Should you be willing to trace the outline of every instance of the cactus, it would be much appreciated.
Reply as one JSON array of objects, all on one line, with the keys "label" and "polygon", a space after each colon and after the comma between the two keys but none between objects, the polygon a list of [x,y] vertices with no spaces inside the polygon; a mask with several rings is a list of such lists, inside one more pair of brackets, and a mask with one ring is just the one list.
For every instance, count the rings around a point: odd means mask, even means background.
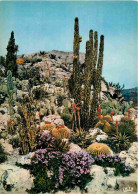
[{"label": "cactus", "polygon": [[[26,154],[35,149],[37,144],[36,143],[37,134],[40,132],[40,128],[38,127],[37,126],[37,122],[36,124],[35,117],[36,105],[32,98],[30,97],[29,97],[27,102],[20,104],[18,108],[19,113],[21,117],[21,120],[19,124],[18,123],[19,136],[19,140],[20,150],[21,154]],[[32,110],[32,106],[33,104],[35,108],[33,109]]]},{"label": "cactus", "polygon": [[111,154],[111,150],[106,144],[100,143],[94,143],[90,145],[87,149],[87,151],[91,153],[93,156],[97,156],[101,154],[107,155]]},{"label": "cactus", "polygon": [[[78,18],[75,18],[75,25],[73,53],[73,74],[70,79],[69,82],[69,87],[70,91],[74,98],[76,105],[80,107],[81,109],[81,127],[85,128],[87,131],[89,127],[93,127],[95,118],[95,114],[98,108],[99,96],[101,89],[101,78],[103,62],[104,41],[104,36],[102,35],[100,39],[99,56],[98,55],[98,33],[94,31],[94,42],[93,39],[93,30],[90,30],[89,35],[89,39],[86,43],[86,51],[84,69],[84,74],[82,74],[83,72],[79,63],[79,44],[81,41],[80,42],[79,31]],[[93,97],[91,101],[91,87],[93,84]],[[82,77],[83,79],[84,88],[83,93],[81,88],[82,82]],[[74,86],[73,91],[71,87],[71,86],[73,85]],[[81,104],[81,100],[83,101],[83,105]]]},{"label": "cactus", "polygon": [[12,121],[13,119],[14,111],[13,107],[14,103],[13,96],[14,91],[14,87],[12,79],[12,72],[9,70],[8,69],[7,76],[7,92],[9,97],[8,101],[9,105],[9,112],[11,119]]},{"label": "cactus", "polygon": [[40,130],[42,131],[46,130],[51,131],[56,127],[54,123],[48,122],[44,122],[40,124]]},{"label": "cactus", "polygon": [[78,18],[75,18],[74,33],[74,37],[73,52],[73,78],[74,86],[73,90],[75,102],[79,107],[81,105],[80,98],[81,100],[81,96],[77,94],[80,94],[80,70],[79,55],[80,40],[79,37],[80,37],[79,34],[79,27]]},{"label": "cactus", "polygon": [[71,137],[70,136],[70,131],[67,127],[63,125],[60,125],[58,126],[52,130],[52,135],[57,138],[62,139]]}]

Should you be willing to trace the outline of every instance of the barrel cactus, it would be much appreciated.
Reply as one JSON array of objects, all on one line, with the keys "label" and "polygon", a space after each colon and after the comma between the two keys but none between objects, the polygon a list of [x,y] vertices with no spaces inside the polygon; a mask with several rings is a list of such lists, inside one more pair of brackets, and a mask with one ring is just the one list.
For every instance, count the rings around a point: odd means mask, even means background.
[{"label": "barrel cactus", "polygon": [[90,145],[87,149],[87,151],[91,153],[93,156],[97,156],[101,154],[107,155],[111,154],[112,151],[111,150],[106,144],[100,143],[94,143]]},{"label": "barrel cactus", "polygon": [[42,131],[46,130],[51,131],[56,127],[54,123],[48,122],[42,122],[40,125],[40,130]]},{"label": "barrel cactus", "polygon": [[69,128],[63,125],[60,125],[58,126],[52,130],[52,135],[56,138],[61,138],[62,139],[71,137],[70,136],[70,129],[67,129]]}]

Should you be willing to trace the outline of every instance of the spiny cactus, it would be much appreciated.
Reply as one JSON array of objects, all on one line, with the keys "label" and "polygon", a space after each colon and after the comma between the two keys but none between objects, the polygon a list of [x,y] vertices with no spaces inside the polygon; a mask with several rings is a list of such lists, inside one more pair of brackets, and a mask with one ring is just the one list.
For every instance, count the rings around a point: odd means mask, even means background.
[{"label": "spiny cactus", "polygon": [[14,111],[13,107],[14,103],[13,96],[14,91],[13,93],[14,87],[12,79],[12,72],[9,70],[8,69],[7,76],[7,90],[9,98],[8,100],[9,106],[9,113],[12,121],[13,119]]},{"label": "spiny cactus", "polygon": [[58,126],[52,130],[52,135],[57,138],[62,139],[71,137],[70,136],[70,131],[67,127],[63,125],[60,125]]},{"label": "spiny cactus", "polygon": [[81,96],[77,94],[80,94],[80,70],[79,55],[80,40],[79,31],[79,27],[78,18],[75,18],[74,32],[74,36],[73,51],[73,78],[74,86],[73,90],[75,102],[79,107],[81,105],[80,98],[81,100]]},{"label": "spiny cactus", "polygon": [[87,149],[87,151],[91,153],[93,156],[97,156],[101,154],[107,155],[111,154],[111,150],[106,144],[100,143],[94,143],[90,145]]},{"label": "spiny cactus", "polygon": [[[83,71],[80,66],[79,59],[79,42],[80,44],[79,29],[78,18],[75,18],[75,25],[73,53],[73,75],[72,75],[70,80],[69,81],[69,89],[72,84],[74,86],[73,90],[70,90],[74,98],[76,105],[80,107],[81,109],[81,127],[85,128],[87,131],[89,127],[93,127],[95,123],[94,124],[95,118],[95,114],[97,110],[101,88],[101,78],[103,62],[104,41],[104,37],[102,34],[100,38],[99,54],[98,51],[98,33],[96,32],[93,33],[93,30],[90,30],[89,35],[89,39],[86,43],[86,51],[84,67],[84,74]],[[93,86],[93,90],[92,99],[91,98],[91,86]],[[84,83],[84,89],[82,94],[82,87],[81,89],[82,83],[83,85]],[[81,102],[81,101],[83,101],[83,106]],[[82,77],[83,78],[83,84],[82,82]]]},{"label": "spiny cactus", "polygon": [[46,130],[51,131],[56,127],[54,123],[48,122],[42,122],[40,125],[40,130],[42,131]]},{"label": "spiny cactus", "polygon": [[27,154],[29,152],[34,150],[37,144],[36,143],[37,134],[40,132],[40,128],[36,126],[38,125],[37,124],[35,120],[35,116],[36,108],[33,109],[32,106],[33,104],[35,108],[36,106],[36,104],[32,97],[29,97],[27,102],[23,103],[22,102],[18,108],[18,111],[21,117],[21,120],[19,124],[18,123],[19,136],[19,140],[20,150],[21,154]]}]

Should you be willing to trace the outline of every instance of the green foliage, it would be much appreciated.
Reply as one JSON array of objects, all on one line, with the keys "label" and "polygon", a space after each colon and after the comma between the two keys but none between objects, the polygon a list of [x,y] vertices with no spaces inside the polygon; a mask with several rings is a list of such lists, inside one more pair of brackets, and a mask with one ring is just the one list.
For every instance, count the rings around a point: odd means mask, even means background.
[{"label": "green foliage", "polygon": [[105,113],[110,115],[110,112],[113,111],[114,113],[114,115],[123,114],[128,111],[128,109],[132,107],[132,102],[128,103],[129,102],[123,102],[122,104],[118,101],[114,99],[115,100],[113,100],[109,98],[108,100],[103,102],[99,105],[101,105],[102,112],[100,113],[104,114],[105,114]]},{"label": "green foliage", "polygon": [[61,119],[63,119],[65,124],[65,126],[67,126],[70,130],[72,126],[72,115],[67,113],[62,113],[61,115]]},{"label": "green foliage", "polygon": [[27,58],[23,58],[25,63],[31,63],[32,66],[35,62],[36,63],[41,62],[43,60],[40,58],[29,58],[25,57]]},{"label": "green foliage", "polygon": [[49,148],[47,148],[48,150],[53,151],[58,151],[63,152],[63,153],[68,151],[69,149],[69,143],[68,143],[65,141],[59,138],[55,138],[54,141],[52,141]]},{"label": "green foliage", "polygon": [[116,134],[115,137],[113,140],[114,143],[118,149],[118,153],[123,150],[128,150],[128,149],[130,146],[129,137],[125,135],[125,133],[122,135],[120,132],[117,136]]},{"label": "green foliage", "polygon": [[[135,129],[136,127],[135,122],[129,118],[127,117],[128,118],[123,119],[125,118],[122,118],[118,125],[118,131],[123,137],[124,135],[128,137],[129,142],[132,142],[137,141],[136,129]],[[107,134],[111,137],[113,137],[116,133],[116,128],[115,124],[111,123],[110,122],[111,127],[109,131],[106,131]]]},{"label": "green foliage", "polygon": [[9,69],[7,72],[7,89],[9,100],[8,98],[9,108],[9,112],[11,119],[13,119],[14,111],[13,107],[14,103],[13,95],[14,93],[14,87],[12,77],[12,73]]},{"label": "green foliage", "polygon": [[0,163],[2,163],[6,161],[7,157],[1,144],[0,145]]},{"label": "green foliage", "polygon": [[135,171],[134,170],[134,169],[130,167],[131,166],[125,164],[125,160],[121,158],[120,158],[118,154],[110,155],[106,156],[102,154],[103,155],[99,155],[99,156],[94,158],[95,160],[95,164],[103,167],[106,168],[106,167],[115,168],[114,173],[115,176],[119,176],[120,175],[124,176],[128,176]]},{"label": "green foliage", "polygon": [[78,145],[82,148],[87,148],[91,143],[92,145],[93,139],[89,134],[87,131],[82,131],[84,130],[81,131],[73,132],[70,138],[70,141]]},{"label": "green foliage", "polygon": [[[68,152],[65,154],[63,154],[59,152],[49,152],[48,153],[46,149],[39,149],[41,150],[37,150],[35,155],[33,159],[32,160],[31,172],[34,176],[35,177],[34,182],[34,187],[29,191],[27,192],[32,193],[37,193],[41,192],[43,193],[47,192],[54,193],[60,190],[67,192],[74,188],[76,186],[78,186],[83,191],[86,185],[86,184],[92,180],[92,177],[89,172],[90,172],[90,168],[92,164],[94,161],[92,157],[87,153],[82,152],[76,153],[72,153]],[[82,164],[82,161],[84,161],[84,164]],[[73,165],[70,164],[73,163]],[[84,172],[87,171],[87,173]]]},{"label": "green foliage", "polygon": [[15,135],[17,136],[13,136],[9,141],[10,144],[12,144],[13,148],[18,148],[20,146],[19,141],[19,136]]},{"label": "green foliage", "polygon": [[57,104],[58,106],[62,106],[62,103],[65,98],[65,96],[63,95],[58,95],[57,98]]},{"label": "green foliage", "polygon": [[6,73],[9,69],[11,71],[13,75],[16,75],[17,73],[17,66],[16,62],[17,56],[18,47],[19,46],[15,45],[14,33],[12,30],[11,35],[10,40],[9,40],[7,48],[6,63],[6,67],[5,65],[6,71]]},{"label": "green foliage", "polygon": [[124,135],[128,136],[130,142],[133,142],[137,140],[136,129],[135,130],[136,127],[135,122],[133,120],[129,119],[126,120],[122,118],[120,124],[119,122],[118,129],[119,133],[123,134],[122,135],[126,134]]},{"label": "green foliage", "polygon": [[34,99],[38,100],[39,99],[43,99],[47,96],[47,92],[41,87],[38,87],[34,88],[32,92]]}]

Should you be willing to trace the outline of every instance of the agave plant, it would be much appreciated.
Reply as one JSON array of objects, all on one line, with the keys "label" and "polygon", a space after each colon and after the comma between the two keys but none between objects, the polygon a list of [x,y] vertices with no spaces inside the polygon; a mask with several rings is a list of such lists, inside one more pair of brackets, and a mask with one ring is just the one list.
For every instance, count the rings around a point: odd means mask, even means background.
[{"label": "agave plant", "polygon": [[70,138],[70,141],[74,143],[79,145],[80,147],[85,148],[86,148],[92,143],[93,139],[89,134],[87,131],[81,130],[80,132],[78,129],[75,133],[74,131]]},{"label": "agave plant", "polygon": [[69,143],[60,138],[56,139],[58,138],[55,138],[54,141],[52,141],[49,147],[48,149],[47,147],[47,150],[52,151],[58,151],[65,152],[69,150]]},{"label": "agave plant", "polygon": [[115,135],[113,140],[116,145],[117,146],[119,150],[127,150],[128,149],[130,145],[129,136],[128,137],[125,133],[123,134],[119,133],[118,135]]}]

